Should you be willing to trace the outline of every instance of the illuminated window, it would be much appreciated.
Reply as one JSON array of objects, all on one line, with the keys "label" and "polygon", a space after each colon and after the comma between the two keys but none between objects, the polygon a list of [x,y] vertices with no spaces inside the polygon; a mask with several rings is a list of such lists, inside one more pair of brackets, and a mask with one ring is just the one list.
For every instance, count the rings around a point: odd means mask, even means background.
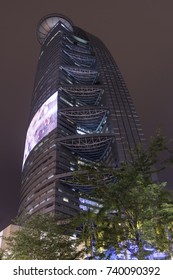
[{"label": "illuminated window", "polygon": [[68,202],[69,202],[69,199],[65,197],[63,197],[63,201]]}]

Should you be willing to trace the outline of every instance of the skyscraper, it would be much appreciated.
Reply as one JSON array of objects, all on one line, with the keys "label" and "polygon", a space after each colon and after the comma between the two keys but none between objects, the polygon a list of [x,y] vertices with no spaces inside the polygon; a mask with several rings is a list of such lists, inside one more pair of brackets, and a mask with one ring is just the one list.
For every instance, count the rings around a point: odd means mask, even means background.
[{"label": "skyscraper", "polygon": [[22,175],[22,183],[19,216],[25,209],[29,214],[42,213],[56,213],[61,218],[73,216],[85,207],[85,201],[82,197],[82,193],[88,187],[79,185],[72,173],[84,162],[103,162],[111,166],[117,166],[122,162],[130,159],[129,150],[133,149],[137,144],[145,141],[140,122],[127,88],[120,72],[113,58],[103,43],[96,37],[75,26],[72,21],[62,15],[52,14],[41,19],[37,28],[37,35],[41,48],[31,104],[31,108],[25,145]]}]

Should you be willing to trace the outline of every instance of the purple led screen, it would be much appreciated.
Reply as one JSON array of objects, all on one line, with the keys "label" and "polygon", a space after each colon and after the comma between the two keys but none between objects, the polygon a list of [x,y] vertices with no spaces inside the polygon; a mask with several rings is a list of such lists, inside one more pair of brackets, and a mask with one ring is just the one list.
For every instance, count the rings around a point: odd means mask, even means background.
[{"label": "purple led screen", "polygon": [[40,108],[34,116],[29,126],[26,137],[24,153],[23,164],[24,166],[25,161],[32,149],[36,146],[38,142],[55,128],[56,128],[57,124],[57,97],[58,93],[56,91]]}]

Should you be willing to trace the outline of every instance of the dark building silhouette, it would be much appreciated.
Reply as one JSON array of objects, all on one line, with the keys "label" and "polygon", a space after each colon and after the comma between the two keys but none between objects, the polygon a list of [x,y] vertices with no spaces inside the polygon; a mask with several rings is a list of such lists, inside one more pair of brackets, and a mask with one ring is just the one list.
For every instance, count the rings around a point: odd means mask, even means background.
[{"label": "dark building silhouette", "polygon": [[42,18],[37,27],[37,37],[41,45],[41,49],[35,81],[31,105],[31,110],[25,146],[22,176],[22,184],[19,214],[26,210],[29,214],[40,213],[56,213],[62,218],[74,215],[86,207],[86,202],[82,197],[82,193],[88,187],[79,185],[72,173],[84,162],[102,162],[116,167],[123,161],[130,160],[129,150],[133,149],[137,144],[145,141],[140,122],[127,88],[120,72],[112,56],[103,43],[96,37],[75,26],[67,17],[57,14],[53,14]]}]

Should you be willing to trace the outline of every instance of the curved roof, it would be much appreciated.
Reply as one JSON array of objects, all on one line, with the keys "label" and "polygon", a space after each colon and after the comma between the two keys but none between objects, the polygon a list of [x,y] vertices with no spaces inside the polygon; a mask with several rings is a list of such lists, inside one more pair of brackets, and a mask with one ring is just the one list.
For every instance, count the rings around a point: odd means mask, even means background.
[{"label": "curved roof", "polygon": [[41,19],[38,24],[37,31],[37,37],[40,44],[43,44],[49,33],[53,30],[56,25],[60,22],[66,26],[69,30],[73,31],[73,25],[72,21],[65,16],[60,14],[49,14]]}]

